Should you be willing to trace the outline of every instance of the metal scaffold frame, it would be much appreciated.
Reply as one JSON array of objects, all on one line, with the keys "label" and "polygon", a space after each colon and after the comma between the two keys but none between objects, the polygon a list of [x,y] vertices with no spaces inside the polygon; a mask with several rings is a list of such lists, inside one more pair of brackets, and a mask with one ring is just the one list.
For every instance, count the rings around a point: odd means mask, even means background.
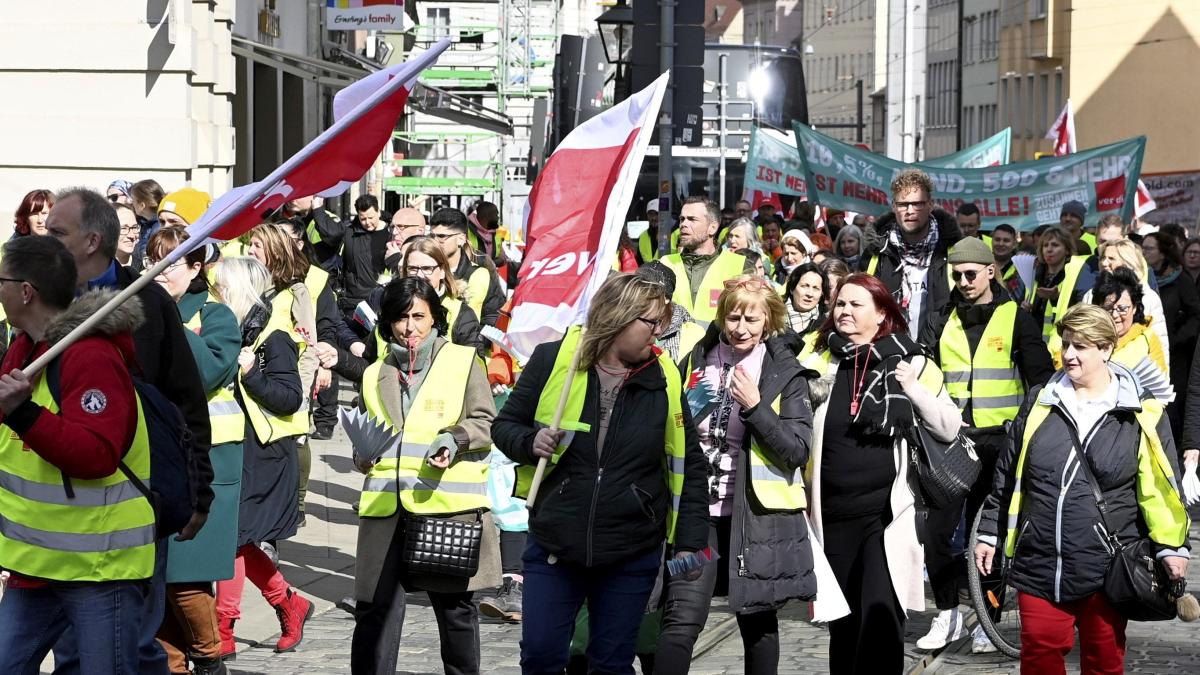
[{"label": "metal scaffold frame", "polygon": [[[525,183],[532,127],[546,120],[533,120],[535,99],[551,97],[553,66],[559,31],[559,0],[497,0],[493,3],[451,2],[437,3],[448,8],[449,24],[426,24],[415,27],[416,43],[422,47],[448,35],[454,42],[438,66],[425,72],[421,80],[431,85],[480,102],[512,120],[512,134],[446,128],[422,123],[415,129],[412,119],[393,137],[413,150],[401,159],[391,158],[388,163],[393,170],[383,181],[385,190],[408,196],[456,196],[466,202],[473,197],[495,200],[504,214],[508,206],[517,207],[530,190]],[[419,147],[430,150],[426,158],[413,158]],[[470,17],[460,23],[455,23],[457,17]],[[488,17],[489,4],[496,15]]]}]

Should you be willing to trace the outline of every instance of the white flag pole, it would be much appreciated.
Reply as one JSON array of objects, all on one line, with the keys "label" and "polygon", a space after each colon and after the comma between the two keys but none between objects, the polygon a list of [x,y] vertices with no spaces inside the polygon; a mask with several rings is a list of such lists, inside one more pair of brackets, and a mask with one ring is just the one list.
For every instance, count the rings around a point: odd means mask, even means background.
[{"label": "white flag pole", "polygon": [[[209,234],[219,229],[230,217],[241,212],[262,196],[260,190],[246,190],[241,196],[208,218],[201,218],[203,232],[189,233],[189,238],[113,298],[29,365],[21,370],[29,378],[43,369],[76,341],[91,332],[93,328],[119,305],[132,297],[169,266],[205,242]],[[415,60],[405,63],[414,66],[414,76],[408,79],[394,78],[366,99],[289,159],[258,184],[269,189],[326,144],[331,138],[356,121],[378,103],[413,80],[439,56],[450,44],[448,39],[443,39]]]}]

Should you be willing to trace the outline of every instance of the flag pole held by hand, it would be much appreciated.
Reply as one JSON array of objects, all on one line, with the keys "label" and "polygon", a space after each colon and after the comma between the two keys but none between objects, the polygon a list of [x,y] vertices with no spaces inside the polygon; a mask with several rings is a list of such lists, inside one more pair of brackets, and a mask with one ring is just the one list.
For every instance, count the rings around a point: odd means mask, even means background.
[{"label": "flag pole held by hand", "polygon": [[[563,386],[552,421],[551,431],[558,431],[561,423],[575,374],[578,369],[581,358],[581,350],[577,349],[573,355],[572,360],[564,380]],[[539,459],[526,501],[527,508],[532,508],[534,504],[549,461],[545,456]]]}]

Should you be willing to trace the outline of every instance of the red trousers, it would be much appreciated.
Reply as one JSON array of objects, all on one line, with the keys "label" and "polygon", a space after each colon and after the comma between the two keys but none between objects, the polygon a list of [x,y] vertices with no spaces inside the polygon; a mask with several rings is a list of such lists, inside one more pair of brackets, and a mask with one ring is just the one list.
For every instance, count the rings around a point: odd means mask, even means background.
[{"label": "red trousers", "polygon": [[267,555],[254,542],[239,547],[235,560],[234,578],[217,582],[216,615],[223,620],[240,618],[240,605],[244,584],[247,577],[257,587],[270,605],[275,606],[285,601],[289,584]]},{"label": "red trousers", "polygon": [[1021,625],[1021,673],[1040,675],[1066,673],[1065,658],[1074,645],[1076,628],[1079,634],[1081,671],[1083,675],[1118,675],[1124,672],[1127,620],[1116,612],[1100,591],[1074,602],[1056,603],[1021,592],[1018,596]]}]

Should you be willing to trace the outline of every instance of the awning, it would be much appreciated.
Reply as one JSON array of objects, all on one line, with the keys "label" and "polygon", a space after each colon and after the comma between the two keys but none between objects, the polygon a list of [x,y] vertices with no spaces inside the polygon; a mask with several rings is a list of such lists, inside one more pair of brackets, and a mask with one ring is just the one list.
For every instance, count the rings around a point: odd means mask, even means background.
[{"label": "awning", "polygon": [[[337,88],[344,87],[379,69],[378,65],[360,56],[331,43],[325,46],[340,58],[353,62],[360,67],[296,54],[257,43],[237,36],[232,36],[232,50],[235,55],[276,68],[295,76],[324,85]],[[513,134],[512,120],[509,116],[443,90],[418,83],[409,99],[408,106],[413,110],[458,123],[506,135]]]}]

